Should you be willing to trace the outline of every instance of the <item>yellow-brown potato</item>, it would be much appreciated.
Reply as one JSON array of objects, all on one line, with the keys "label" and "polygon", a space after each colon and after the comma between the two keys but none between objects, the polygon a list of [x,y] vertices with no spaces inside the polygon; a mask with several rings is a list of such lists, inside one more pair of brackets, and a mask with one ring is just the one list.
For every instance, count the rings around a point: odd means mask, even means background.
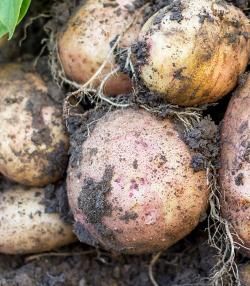
[{"label": "yellow-brown potato", "polygon": [[[97,87],[103,78],[115,68],[115,60],[113,54],[109,59],[107,57],[111,49],[110,42],[114,40],[121,33],[125,32],[118,47],[128,47],[136,40],[142,25],[142,13],[137,11],[129,12],[128,6],[133,7],[133,0],[115,0],[111,2],[107,0],[88,0],[84,5],[80,7],[76,13],[69,21],[59,36],[58,42],[59,56],[63,68],[67,76],[74,81],[81,83],[86,83],[95,73],[105,60],[109,60],[102,72],[92,83],[92,87]],[[105,85],[105,94],[114,95],[130,92],[132,88],[131,81],[127,75],[120,72],[109,78]],[[126,29],[133,21],[133,23],[126,31]]]},{"label": "yellow-brown potato", "polygon": [[235,233],[234,237],[236,241],[242,245],[242,252],[245,254],[250,256],[250,175],[250,76],[248,75],[245,85],[239,88],[231,100],[224,119],[221,135],[221,158],[220,181],[222,190],[221,203],[222,213],[232,226],[232,232]]},{"label": "yellow-brown potato", "polygon": [[49,97],[47,87],[38,74],[24,71],[21,65],[13,64],[9,64],[0,66],[0,173],[12,180],[26,185],[35,186],[42,186],[56,181],[61,178],[67,165],[68,136],[66,134],[63,120],[61,106],[56,105]]},{"label": "yellow-brown potato", "polygon": [[151,91],[157,92],[170,103],[177,104],[183,106],[190,106],[213,102],[215,102],[233,89],[236,84],[238,77],[245,69],[249,59],[250,47],[249,33],[250,29],[249,21],[242,11],[230,4],[224,1],[200,0],[182,0],[173,2],[153,15],[144,25],[139,35],[138,48],[139,54],[135,52],[134,61],[137,66],[137,71],[143,82]]},{"label": "yellow-brown potato", "polygon": [[72,231],[72,226],[65,223],[60,219],[59,214],[52,214],[45,213],[45,206],[41,202],[44,198],[44,190],[40,188],[27,188],[20,186],[9,186],[8,188],[0,192],[0,253],[13,254],[18,254],[35,253],[47,251],[66,245],[75,241],[75,237]]},{"label": "yellow-brown potato", "polygon": [[243,265],[239,268],[239,272],[240,276],[241,286],[249,286],[250,284],[250,264],[246,263],[247,264]]},{"label": "yellow-brown potato", "polygon": [[194,172],[191,166],[192,155],[187,145],[183,142],[172,121],[168,119],[161,121],[145,111],[128,109],[126,110],[118,110],[107,114],[98,121],[93,131],[80,148],[74,156],[80,159],[78,163],[70,164],[67,177],[67,188],[70,205],[76,222],[76,233],[81,241],[93,244],[99,244],[108,250],[116,252],[134,253],[138,254],[164,250],[188,234],[195,228],[206,211],[209,192],[206,183],[206,175],[204,171]]}]

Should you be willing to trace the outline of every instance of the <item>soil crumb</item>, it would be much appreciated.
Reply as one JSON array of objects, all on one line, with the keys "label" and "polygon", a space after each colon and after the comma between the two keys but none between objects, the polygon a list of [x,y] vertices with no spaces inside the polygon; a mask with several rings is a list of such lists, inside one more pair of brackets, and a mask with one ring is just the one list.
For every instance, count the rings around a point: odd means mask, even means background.
[{"label": "soil crumb", "polygon": [[43,202],[45,206],[45,212],[48,213],[59,213],[60,217],[67,223],[68,223],[72,224],[74,220],[73,217],[72,213],[69,206],[66,187],[66,183],[65,181],[61,181],[56,184],[51,184],[45,187],[45,196]]},{"label": "soil crumb", "polygon": [[219,147],[219,129],[217,125],[213,122],[209,116],[204,118],[199,122],[195,123],[192,129],[184,132],[184,140],[188,145],[194,153],[192,157],[192,161],[191,164],[192,168],[196,171],[205,170],[208,166],[209,163],[212,163],[214,167],[219,168],[219,163],[218,161],[220,148]]},{"label": "soil crumb", "polygon": [[[83,186],[78,198],[78,207],[83,213],[86,217],[86,223],[92,224],[92,225],[103,240],[104,238],[107,242],[107,248],[112,248],[111,245],[115,246],[116,242],[115,233],[105,225],[102,220],[104,216],[111,216],[112,212],[112,205],[107,201],[106,197],[112,189],[111,182],[113,175],[113,166],[107,166],[104,173],[101,181],[97,182],[90,178],[85,179]],[[98,245],[95,241],[85,228],[78,223],[75,227],[75,234],[79,237],[80,241],[87,243],[90,241],[90,245]]]},{"label": "soil crumb", "polygon": [[83,212],[86,216],[87,222],[95,224],[102,223],[103,216],[110,216],[112,212],[111,204],[106,201],[106,196],[112,189],[111,185],[111,181],[113,176],[113,166],[107,166],[102,179],[99,183],[90,178],[85,179],[84,184],[78,198],[78,206]]}]

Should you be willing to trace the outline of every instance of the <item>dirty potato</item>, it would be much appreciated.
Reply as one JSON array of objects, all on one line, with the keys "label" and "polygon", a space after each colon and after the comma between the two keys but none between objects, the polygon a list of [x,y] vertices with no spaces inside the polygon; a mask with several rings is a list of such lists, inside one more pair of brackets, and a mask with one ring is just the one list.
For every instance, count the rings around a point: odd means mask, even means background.
[{"label": "dirty potato", "polygon": [[150,90],[158,93],[169,102],[183,106],[190,106],[208,103],[215,102],[229,92],[235,87],[238,77],[245,69],[249,59],[250,47],[250,41],[249,37],[250,27],[248,18],[244,15],[242,11],[230,4],[224,1],[200,0],[192,0],[188,1],[182,0],[176,0],[152,16],[144,25],[140,33],[138,42],[134,49],[134,63],[137,68],[137,72],[143,82]]},{"label": "dirty potato", "polygon": [[8,64],[0,66],[0,173],[12,180],[26,185],[35,186],[42,186],[56,181],[61,178],[65,170],[67,163],[68,138],[65,132],[62,117],[61,106],[56,105],[49,97],[46,85],[38,75],[32,72],[26,72],[21,65],[13,64]]},{"label": "dirty potato", "polygon": [[71,162],[68,169],[67,182],[68,195],[70,204],[75,220],[75,230],[81,241],[93,244],[98,244],[107,249],[115,252],[136,253],[146,253],[166,249],[192,231],[206,211],[208,196],[208,189],[206,185],[206,176],[204,171],[195,172],[191,167],[191,160],[192,156],[190,150],[180,137],[174,125],[169,119],[159,120],[143,110],[126,109],[128,110],[118,110],[107,114],[99,120],[90,136],[79,147],[75,154],[71,154],[75,158],[79,158],[79,162]]},{"label": "dirty potato", "polygon": [[44,190],[40,188],[29,188],[15,185],[7,188],[0,192],[0,253],[11,254],[18,254],[37,253],[51,250],[76,241],[72,231],[72,226],[65,223],[60,219],[59,214],[52,214],[45,213],[45,206],[41,203],[44,198]]},{"label": "dirty potato", "polygon": [[[99,86],[101,81],[116,67],[114,55],[110,54],[111,48],[111,42],[116,40],[117,36],[121,35],[121,39],[119,43],[119,47],[124,48],[129,47],[136,40],[143,22],[142,11],[134,8],[133,1],[129,0],[116,0],[112,2],[105,0],[98,1],[96,0],[88,0],[83,4],[65,26],[59,36],[58,43],[59,57],[63,68],[66,74],[70,79],[83,84],[89,81],[94,75],[103,63],[107,61],[104,68],[101,73],[96,76],[91,82],[90,86],[95,87]],[[115,95],[131,91],[132,87],[130,78],[125,74],[119,72],[109,77],[105,83],[104,90],[107,95]]]},{"label": "dirty potato", "polygon": [[250,75],[248,75],[245,84],[239,88],[231,100],[224,118],[221,135],[221,158],[220,181],[222,192],[221,200],[222,208],[222,212],[224,216],[229,222],[232,228],[231,229],[235,239],[242,247],[242,252],[247,255],[250,255],[249,246],[250,248],[250,188],[249,190],[250,182],[250,112],[249,108],[250,104]]}]

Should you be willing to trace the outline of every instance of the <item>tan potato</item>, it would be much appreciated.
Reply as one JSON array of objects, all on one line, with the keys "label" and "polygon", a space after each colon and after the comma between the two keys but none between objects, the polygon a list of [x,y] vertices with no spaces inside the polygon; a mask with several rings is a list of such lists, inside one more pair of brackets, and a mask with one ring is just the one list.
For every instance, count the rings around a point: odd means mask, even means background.
[{"label": "tan potato", "polygon": [[250,264],[245,263],[247,264],[241,266],[239,270],[241,285],[242,286],[249,286],[250,284]]},{"label": "tan potato", "polygon": [[[86,83],[97,71],[104,61],[108,61],[100,75],[92,82],[92,86],[97,87],[104,78],[116,66],[114,56],[107,58],[111,49],[110,42],[114,40],[118,35],[125,32],[118,47],[128,47],[136,40],[142,25],[142,16],[140,11],[130,12],[126,5],[133,5],[133,0],[116,0],[112,2],[105,0],[98,1],[96,0],[87,0],[84,5],[80,7],[76,13],[69,21],[59,37],[58,41],[59,57],[66,75],[71,79],[80,83]],[[131,91],[132,87],[130,78],[125,74],[119,72],[107,80],[104,90],[106,94],[115,95]],[[126,29],[133,21],[133,25]]]},{"label": "tan potato", "polygon": [[23,71],[22,66],[15,64],[8,64],[0,66],[0,173],[12,180],[26,185],[37,186],[42,186],[56,181],[61,178],[67,165],[68,136],[65,131],[61,107],[57,105],[49,98],[47,87],[38,74]]},{"label": "tan potato", "polygon": [[135,253],[144,253],[162,250],[167,248],[191,232],[196,226],[206,211],[209,192],[206,183],[206,176],[204,171],[194,172],[191,166],[191,154],[189,149],[180,137],[173,123],[169,120],[158,120],[146,111],[128,109],[115,111],[106,115],[98,121],[93,131],[83,144],[78,155],[80,159],[78,163],[69,166],[67,180],[67,186],[69,201],[76,223],[76,233],[81,241],[101,244],[105,248],[116,252]]},{"label": "tan potato", "polygon": [[75,241],[75,237],[72,231],[72,226],[65,223],[61,220],[58,214],[51,214],[45,213],[44,206],[41,202],[44,198],[44,190],[40,188],[27,188],[20,186],[12,186],[0,192],[0,253],[13,254],[18,254],[35,253],[47,251],[66,245]]},{"label": "tan potato", "polygon": [[148,20],[144,25],[140,33],[138,45],[139,55],[136,52],[134,61],[140,76],[144,84],[152,91],[157,92],[170,103],[177,104],[183,106],[190,106],[218,101],[222,97],[233,89],[236,84],[238,77],[245,69],[249,59],[250,47],[249,33],[250,29],[249,21],[242,11],[230,4],[223,1],[201,0],[183,0],[179,1],[173,1],[173,3],[159,11]]},{"label": "tan potato", "polygon": [[242,252],[246,254],[250,255],[250,190],[250,111],[250,76],[248,75],[245,85],[240,87],[230,102],[224,120],[221,133],[221,158],[220,181],[222,192],[221,202],[223,216],[229,221],[232,226],[232,232],[236,233],[235,240],[242,245]]}]

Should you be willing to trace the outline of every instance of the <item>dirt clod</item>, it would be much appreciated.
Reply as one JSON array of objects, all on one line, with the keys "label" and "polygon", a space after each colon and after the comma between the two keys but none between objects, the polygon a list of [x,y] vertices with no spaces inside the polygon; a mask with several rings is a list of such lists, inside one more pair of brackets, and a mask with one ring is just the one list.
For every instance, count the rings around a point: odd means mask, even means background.
[{"label": "dirt clod", "polygon": [[78,199],[78,206],[83,212],[86,216],[87,222],[95,224],[102,223],[103,216],[110,216],[112,212],[112,208],[110,204],[106,201],[106,196],[111,190],[111,182],[113,175],[113,169],[110,165],[105,171],[102,180],[99,182],[94,181],[92,178],[87,178],[84,182],[83,186]]}]

